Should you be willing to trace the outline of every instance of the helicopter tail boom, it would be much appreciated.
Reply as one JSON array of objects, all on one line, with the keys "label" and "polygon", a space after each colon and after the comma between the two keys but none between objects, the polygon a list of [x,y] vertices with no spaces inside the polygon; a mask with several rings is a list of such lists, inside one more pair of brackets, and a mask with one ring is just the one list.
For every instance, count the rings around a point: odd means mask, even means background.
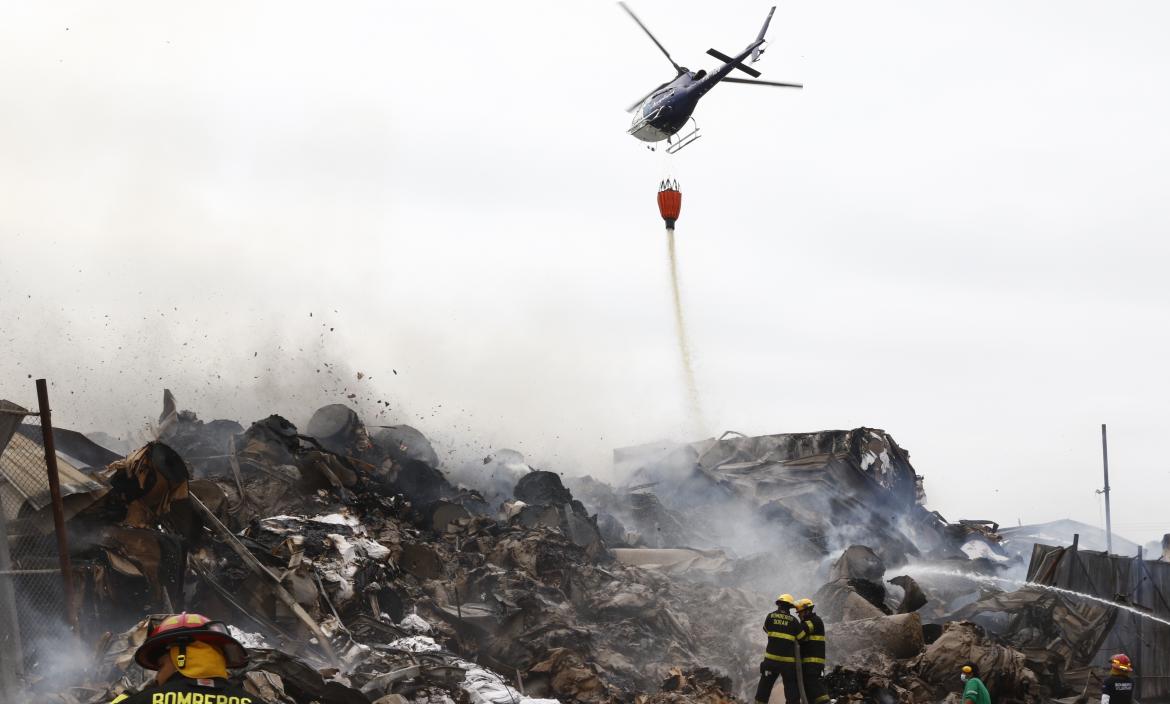
[{"label": "helicopter tail boom", "polygon": [[752,50],[751,59],[752,63],[756,63],[764,52],[763,45],[768,28],[776,7],[772,6],[764,23],[756,39],[755,46]]}]

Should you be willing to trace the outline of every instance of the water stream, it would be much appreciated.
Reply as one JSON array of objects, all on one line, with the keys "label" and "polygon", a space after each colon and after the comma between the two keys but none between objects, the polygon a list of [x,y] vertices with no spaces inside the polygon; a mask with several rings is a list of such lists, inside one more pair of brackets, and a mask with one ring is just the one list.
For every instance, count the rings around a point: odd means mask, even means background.
[{"label": "water stream", "polygon": [[939,576],[960,578],[988,586],[997,586],[1001,584],[1008,584],[1020,588],[1034,588],[1081,600],[1094,602],[1119,609],[1160,624],[1170,626],[1170,621],[1156,616],[1127,604],[1080,592],[1059,587],[1005,577],[969,573],[957,570],[931,566],[913,567],[902,571],[912,577],[923,576]]}]

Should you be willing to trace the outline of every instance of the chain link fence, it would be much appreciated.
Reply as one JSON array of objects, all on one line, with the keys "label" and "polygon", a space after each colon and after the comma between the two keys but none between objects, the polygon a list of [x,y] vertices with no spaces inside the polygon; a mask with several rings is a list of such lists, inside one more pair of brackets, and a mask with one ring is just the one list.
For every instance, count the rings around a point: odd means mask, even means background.
[{"label": "chain link fence", "polygon": [[0,401],[0,702],[11,701],[37,681],[51,675],[57,649],[70,631],[70,621],[53,514],[53,505],[41,418],[37,412],[28,412],[10,403]]}]

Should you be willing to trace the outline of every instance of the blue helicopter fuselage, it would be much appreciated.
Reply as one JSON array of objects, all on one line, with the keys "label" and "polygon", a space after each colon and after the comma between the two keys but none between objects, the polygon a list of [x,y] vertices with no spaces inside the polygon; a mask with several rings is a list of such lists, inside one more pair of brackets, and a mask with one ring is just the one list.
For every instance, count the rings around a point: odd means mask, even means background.
[{"label": "blue helicopter fuselage", "polygon": [[704,72],[692,72],[688,71],[648,97],[636,111],[633,126],[638,128],[631,133],[636,138],[648,142],[657,142],[668,138],[682,129],[695,110],[701,97],[713,87],[714,83],[709,81]]},{"label": "blue helicopter fuselage", "polygon": [[772,6],[754,41],[738,54],[731,56],[712,48],[705,52],[723,63],[709,74],[706,70],[691,71],[675,61],[666,49],[625,3],[620,1],[619,5],[655,44],[676,71],[676,77],[653,90],[639,102],[626,109],[634,114],[634,119],[627,133],[644,142],[667,141],[667,153],[674,153],[699,137],[697,125],[685,135],[679,134],[691,119],[700,99],[721,81],[800,88],[801,84],[731,78],[728,74],[737,69],[755,79],[762,74],[744,63],[750,56],[750,62],[755,63],[764,52],[765,36],[776,7]]},{"label": "blue helicopter fuselage", "polygon": [[764,43],[761,36],[731,60],[709,73],[704,70],[696,71],[683,70],[675,79],[650,95],[634,113],[635,117],[631,126],[631,134],[642,141],[655,142],[671,137],[682,129],[695,110],[700,99],[742,62]]}]

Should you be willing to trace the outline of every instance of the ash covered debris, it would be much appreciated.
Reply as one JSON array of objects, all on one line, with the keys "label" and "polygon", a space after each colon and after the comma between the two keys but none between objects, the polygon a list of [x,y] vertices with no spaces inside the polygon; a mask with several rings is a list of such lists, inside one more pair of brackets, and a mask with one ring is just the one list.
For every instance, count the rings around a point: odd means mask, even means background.
[{"label": "ash covered debris", "polygon": [[941,516],[926,509],[923,481],[909,462],[909,456],[886,431],[868,428],[750,437],[727,437],[682,445],[660,444],[614,450],[614,461],[620,476],[631,476],[630,483],[652,488],[660,501],[675,510],[686,510],[690,529],[723,546],[736,544],[741,529],[736,523],[719,520],[726,515],[716,508],[750,509],[759,522],[787,526],[786,541],[805,556],[823,556],[880,535],[873,548],[889,562],[921,556],[943,559],[967,557],[973,543],[997,542],[992,531],[980,531],[965,524],[948,524]]},{"label": "ash covered debris", "polygon": [[81,590],[83,638],[101,643],[83,675],[30,670],[29,692],[79,704],[104,702],[149,680],[129,657],[155,615],[187,610],[230,623],[256,648],[252,663],[234,677],[249,691],[272,702],[338,704],[414,702],[729,702],[751,699],[766,636],[758,626],[780,589],[812,595],[828,625],[828,689],[839,701],[935,702],[958,688],[956,662],[973,659],[983,668],[996,701],[1023,702],[1080,693],[1094,640],[1111,618],[1048,592],[1000,590],[1005,570],[1023,566],[1004,551],[994,522],[949,522],[924,507],[924,488],[905,451],[884,431],[865,428],[615,450],[621,485],[535,469],[506,449],[449,474],[424,434],[408,426],[368,428],[351,408],[337,404],[316,411],[304,432],[277,414],[245,426],[231,421],[204,422],[177,407],[168,391],[158,439],[83,476],[99,488],[83,495],[69,522]]},{"label": "ash covered debris", "polygon": [[[196,414],[177,410],[169,393],[160,434],[196,456],[190,463],[164,440],[152,442],[90,475],[107,490],[71,519],[86,635],[112,632],[84,681],[54,693],[67,701],[98,702],[143,685],[149,678],[124,656],[144,637],[151,615],[193,610],[230,623],[264,643],[239,681],[258,696],[288,702],[469,701],[496,702],[554,698],[563,702],[630,701],[641,693],[656,692],[672,668],[736,670],[752,659],[751,647],[735,648],[737,616],[755,621],[752,598],[735,590],[688,583],[615,561],[606,548],[594,517],[551,472],[524,471],[503,503],[491,507],[474,488],[454,484],[428,460],[426,439],[411,429],[370,435],[347,407],[326,407],[309,424],[322,438],[302,431],[275,414],[225,435],[226,423],[200,423]],[[704,680],[671,690],[684,701],[710,689]],[[43,695],[61,682],[45,671],[29,687]]]}]

